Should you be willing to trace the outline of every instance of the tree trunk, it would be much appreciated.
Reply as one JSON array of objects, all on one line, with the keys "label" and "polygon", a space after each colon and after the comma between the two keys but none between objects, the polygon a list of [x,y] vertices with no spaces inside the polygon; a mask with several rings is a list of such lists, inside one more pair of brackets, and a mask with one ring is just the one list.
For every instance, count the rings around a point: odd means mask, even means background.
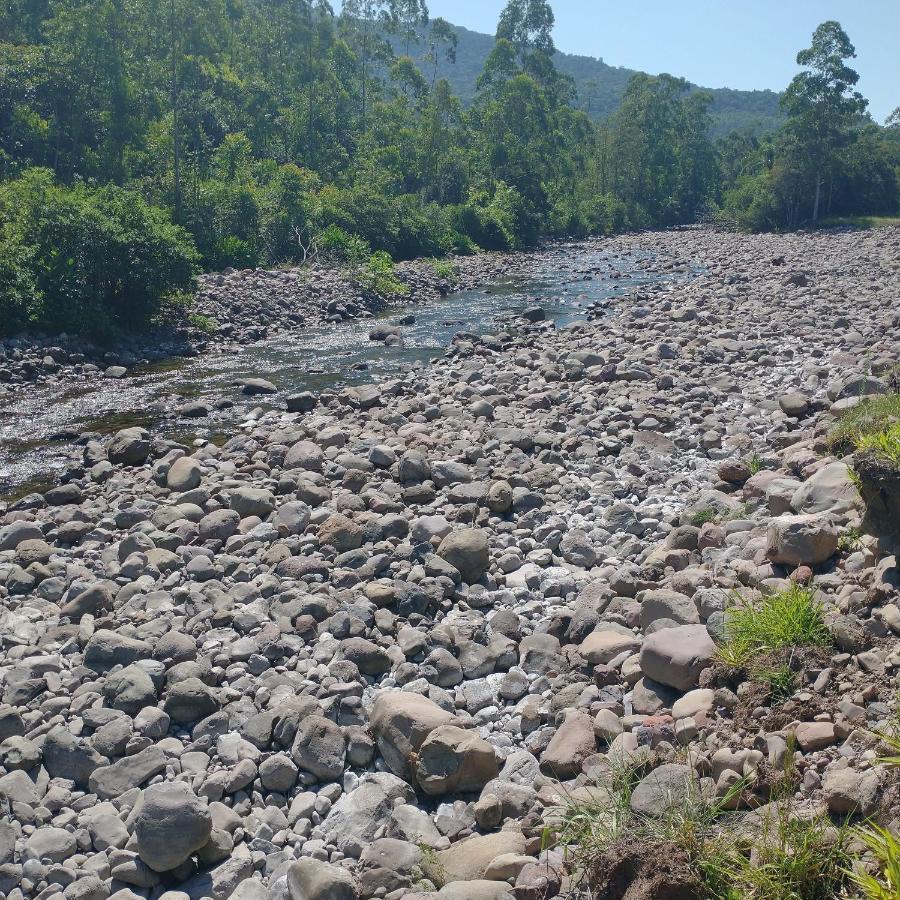
[{"label": "tree trunk", "polygon": [[812,217],[812,221],[815,223],[818,219],[821,194],[822,179],[821,175],[818,171],[816,174],[816,186],[813,210]]},{"label": "tree trunk", "polygon": [[178,108],[178,90],[176,48],[177,43],[176,32],[176,13],[175,0],[171,0],[170,7],[171,70],[170,97],[172,113],[173,157],[174,207],[174,217],[176,222],[180,222],[181,204],[181,167],[179,137]]}]

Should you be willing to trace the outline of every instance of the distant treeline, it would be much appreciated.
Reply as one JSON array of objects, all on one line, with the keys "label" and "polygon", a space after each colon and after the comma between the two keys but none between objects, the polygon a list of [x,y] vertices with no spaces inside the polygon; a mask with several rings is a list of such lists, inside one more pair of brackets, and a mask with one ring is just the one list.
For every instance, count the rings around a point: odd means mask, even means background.
[{"label": "distant treeline", "polygon": [[396,259],[528,246],[545,236],[582,235],[679,224],[716,216],[747,228],[786,228],[829,215],[896,212],[900,136],[897,117],[885,128],[872,122],[854,88],[853,47],[837,23],[824,23],[797,60],[804,69],[783,96],[784,126],[769,135],[735,132],[715,143],[710,136],[710,97],[679,78],[634,74],[613,114],[595,123],[572,79],[554,66],[553,13],[546,0],[509,0],[498,24],[496,40],[479,74],[473,103],[465,108],[440,73],[456,59],[458,31],[442,19],[429,20],[424,0],[346,0],[338,17],[324,0],[52,0],[6,0],[0,17],[0,334],[25,327],[100,331],[147,321],[165,299],[190,290],[195,270],[291,263],[327,256],[361,266],[375,253],[378,272],[384,273],[384,252]]}]

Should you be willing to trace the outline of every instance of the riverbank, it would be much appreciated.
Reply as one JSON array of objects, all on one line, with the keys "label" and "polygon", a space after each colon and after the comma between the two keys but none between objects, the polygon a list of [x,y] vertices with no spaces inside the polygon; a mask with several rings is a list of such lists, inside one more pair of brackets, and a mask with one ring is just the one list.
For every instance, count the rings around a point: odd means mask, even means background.
[{"label": "riverbank", "polygon": [[[493,332],[459,334],[442,357],[380,379],[311,391],[289,412],[285,390],[217,441],[180,442],[153,428],[87,441],[62,484],[0,508],[0,594],[5,750],[0,749],[0,792],[12,802],[0,887],[10,897],[159,897],[163,890],[241,900],[335,896],[399,900],[579,896],[578,857],[554,847],[573,803],[608,808],[616,771],[632,770],[632,814],[657,820],[678,797],[717,797],[737,809],[744,835],[760,832],[776,795],[795,798],[787,817],[869,817],[896,829],[900,816],[896,776],[880,763],[874,730],[890,728],[900,669],[900,580],[888,533],[869,533],[852,475],[825,442],[838,414],[862,394],[891,390],[900,360],[898,232],[742,236],[697,229],[611,238],[604,250],[647,260],[645,268],[693,277],[662,278],[616,296],[601,320],[579,315],[559,327],[515,317]],[[778,690],[748,669],[725,670],[715,660],[729,606],[789,589],[807,583],[825,625],[818,644],[770,662],[789,669]],[[647,887],[629,897],[700,896],[685,854],[669,845],[646,866],[622,865]],[[592,872],[595,897],[610,871]]]}]

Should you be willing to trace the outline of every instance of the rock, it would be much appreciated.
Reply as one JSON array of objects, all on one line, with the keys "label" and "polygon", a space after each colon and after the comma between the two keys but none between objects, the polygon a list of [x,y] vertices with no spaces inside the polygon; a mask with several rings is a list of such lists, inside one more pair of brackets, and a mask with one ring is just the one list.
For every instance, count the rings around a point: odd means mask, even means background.
[{"label": "rock", "polygon": [[796,516],[783,516],[770,521],[767,534],[767,556],[772,562],[784,564],[793,567],[804,565],[814,566],[824,562],[836,553],[838,545],[838,532],[830,520],[815,515],[800,515]]},{"label": "rock", "polygon": [[286,399],[287,408],[288,412],[300,413],[304,413],[312,411],[318,403],[316,396],[309,392],[302,392],[294,395],[289,395]]},{"label": "rock", "polygon": [[230,508],[238,514],[241,519],[256,516],[265,520],[275,508],[275,499],[270,490],[243,486],[232,491],[230,498]]},{"label": "rock", "polygon": [[212,818],[205,802],[198,798],[183,781],[149,786],[143,793],[140,807],[135,818],[134,829],[138,854],[142,862],[157,872],[166,872],[176,868],[186,861],[208,841],[212,830]]},{"label": "rock", "polygon": [[640,668],[644,675],[662,684],[684,691],[697,687],[700,674],[712,661],[715,655],[715,646],[704,625],[683,625],[656,631],[645,639],[640,651]]},{"label": "rock", "polygon": [[862,503],[855,485],[851,479],[848,467],[844,463],[836,462],[825,466],[813,474],[794,494],[791,500],[791,507],[800,514],[812,515],[829,512],[835,513],[849,510]]},{"label": "rock", "polygon": [[357,900],[358,894],[353,877],[346,869],[311,858],[305,858],[291,864],[287,872],[287,881],[290,900]]},{"label": "rock", "polygon": [[25,521],[16,521],[0,527],[0,551],[7,550],[14,550],[26,541],[39,540],[43,538],[43,533],[41,529],[36,523]]},{"label": "rock", "polygon": [[810,752],[822,749],[835,743],[837,739],[834,724],[830,722],[804,722],[797,726],[795,732],[797,743],[803,752]]},{"label": "rock", "polygon": [[800,419],[807,416],[811,408],[811,401],[806,395],[799,392],[790,392],[783,395],[779,398],[779,404],[783,412],[790,418]]},{"label": "rock", "polygon": [[25,843],[23,856],[25,860],[42,860],[46,859],[53,863],[60,863],[66,860],[76,852],[76,840],[74,834],[62,828],[45,826],[35,830]]},{"label": "rock", "polygon": [[318,536],[320,545],[327,545],[332,547],[340,553],[356,549],[363,545],[363,530],[354,522],[346,516],[339,514],[335,514],[328,517],[319,527]]},{"label": "rock", "polygon": [[696,774],[689,765],[669,763],[658,767],[645,776],[634,789],[631,795],[630,806],[635,814],[651,817],[660,817],[668,810],[681,804],[688,798],[701,796]]},{"label": "rock", "polygon": [[590,665],[606,664],[624,652],[637,652],[641,646],[641,639],[632,632],[607,630],[602,627],[587,636],[580,645],[579,652]]},{"label": "rock", "polygon": [[255,377],[243,379],[241,383],[241,393],[248,395],[264,395],[277,393],[278,389],[272,382],[262,378]]},{"label": "rock", "polygon": [[181,457],[175,461],[169,469],[166,478],[166,484],[172,490],[178,492],[190,491],[199,486],[202,480],[203,470],[197,461],[190,457]]},{"label": "rock", "polygon": [[120,710],[131,716],[136,715],[142,708],[155,705],[157,698],[156,689],[152,680],[143,667],[137,664],[133,664],[118,672],[107,676],[103,690],[107,705],[111,708]]},{"label": "rock", "polygon": [[450,848],[439,852],[431,859],[424,859],[422,869],[433,882],[440,884],[449,884],[453,882],[473,882],[484,878],[485,873],[492,862],[498,857],[505,854],[524,855],[526,846],[525,838],[521,831],[511,829],[488,835],[475,835],[460,841]]},{"label": "rock", "polygon": [[830,812],[842,816],[853,814],[868,818],[878,810],[879,777],[873,769],[863,772],[833,764],[826,769],[822,782],[822,788]]},{"label": "rock", "polygon": [[[437,893],[424,896],[438,900],[516,900],[510,890],[507,882],[482,879],[473,880],[452,882],[443,886]],[[408,897],[413,898],[413,894]]]},{"label": "rock", "polygon": [[127,637],[111,630],[102,629],[95,632],[87,642],[84,652],[84,665],[98,672],[104,672],[118,665],[127,666],[139,659],[151,657],[151,647],[146,642]]},{"label": "rock", "polygon": [[191,677],[174,683],[167,690],[164,703],[164,711],[174,723],[184,724],[198,721],[210,715],[218,710],[219,705],[210,689],[200,679]]},{"label": "rock", "polygon": [[421,744],[417,752],[415,776],[418,784],[425,793],[433,796],[449,793],[467,793],[478,792],[499,773],[494,747],[473,732],[451,725],[441,725],[431,731]]},{"label": "rock", "polygon": [[142,465],[150,455],[150,442],[149,433],[143,428],[135,427],[121,430],[112,437],[107,445],[106,452],[109,462],[119,465],[134,466]]},{"label": "rock", "polygon": [[346,743],[343,733],[337,725],[325,717],[313,715],[305,717],[300,721],[291,752],[294,762],[302,769],[309,772],[321,781],[336,781],[343,775]]},{"label": "rock", "polygon": [[445,537],[438,548],[438,555],[460,572],[464,582],[471,584],[477,583],[488,568],[490,562],[488,536],[483,530],[471,528],[453,532]]},{"label": "rock", "polygon": [[57,725],[48,732],[44,741],[42,756],[44,766],[51,777],[69,779],[82,789],[86,788],[93,772],[98,768],[108,764],[109,760],[96,751],[86,739],[77,737],[62,725]]},{"label": "rock", "polygon": [[561,781],[573,778],[581,772],[584,761],[597,752],[593,720],[585,713],[575,710],[569,710],[561,726],[556,731],[541,757],[540,764],[543,773]]},{"label": "rock", "polygon": [[91,773],[88,784],[90,792],[97,794],[102,799],[116,799],[130,789],[141,786],[166,769],[166,756],[158,746],[150,746],[130,756],[126,756],[107,766],[98,767]]},{"label": "rock", "polygon": [[100,612],[111,609],[113,602],[113,597],[106,583],[98,583],[87,586],[60,608],[60,615],[78,622],[84,615],[95,615]]},{"label": "rock", "polygon": [[418,752],[422,744],[431,732],[440,726],[455,724],[455,716],[424,696],[405,691],[385,691],[378,695],[373,706],[370,717],[370,725],[379,749],[391,771],[409,781],[413,775],[410,764],[413,754]]},{"label": "rock", "polygon": [[410,803],[414,796],[411,788],[391,773],[380,772],[364,775],[356,789],[342,795],[331,809],[322,826],[341,852],[358,858],[366,845],[371,842],[390,816],[395,815],[396,810],[403,807],[402,802]]}]

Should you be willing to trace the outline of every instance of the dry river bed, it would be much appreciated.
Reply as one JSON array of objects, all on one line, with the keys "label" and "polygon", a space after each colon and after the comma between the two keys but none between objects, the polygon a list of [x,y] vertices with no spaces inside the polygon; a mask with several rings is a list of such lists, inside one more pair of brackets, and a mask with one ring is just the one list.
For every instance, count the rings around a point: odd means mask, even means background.
[{"label": "dry river bed", "polygon": [[[860,395],[889,390],[900,358],[900,235],[896,229],[755,237],[692,228],[574,245],[535,255],[510,290],[470,293],[390,315],[417,318],[384,344],[367,341],[371,321],[268,340],[81,390],[109,409],[150,418],[109,435],[79,421],[79,398],[59,399],[59,383],[32,385],[34,408],[16,388],[3,436],[27,438],[42,414],[50,429],[94,432],[60,454],[62,479],[0,503],[0,890],[8,900],[228,900],[439,900],[622,896],[602,870],[586,885],[563,846],[552,846],[567,804],[608,799],[613,771],[632,766],[640,779],[629,801],[634,814],[654,818],[691,791],[722,798],[744,777],[747,786],[732,803],[748,834],[764,827],[772,775],[792,756],[797,814],[870,818],[897,829],[900,803],[896,774],[878,762],[876,730],[892,717],[900,680],[900,581],[890,533],[867,533],[862,503],[845,461],[829,456],[824,438],[838,414]],[[790,578],[810,583],[826,616],[830,646],[796,658],[794,690],[781,697],[715,662],[728,606],[788,586]],[[650,873],[633,864],[635,899],[701,896],[678,864]],[[245,395],[249,377],[270,382],[276,393]],[[548,321],[528,323],[522,313],[539,304]]]}]

